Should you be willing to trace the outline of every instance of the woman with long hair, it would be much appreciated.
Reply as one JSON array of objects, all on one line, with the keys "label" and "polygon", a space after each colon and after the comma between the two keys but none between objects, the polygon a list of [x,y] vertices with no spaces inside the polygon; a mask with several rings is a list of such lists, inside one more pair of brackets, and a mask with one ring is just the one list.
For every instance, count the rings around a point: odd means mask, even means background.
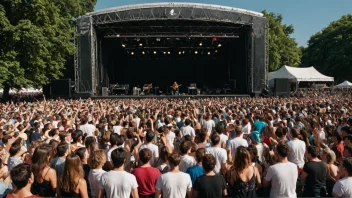
[{"label": "woman with long hair", "polygon": [[87,150],[87,153],[90,155],[93,151],[98,149],[98,145],[96,141],[96,138],[92,136],[90,136],[86,138],[85,141],[85,146]]},{"label": "woman with long hair", "polygon": [[327,165],[328,167],[328,172],[327,176],[326,183],[327,192],[329,197],[332,197],[332,190],[335,183],[339,178],[339,173],[338,175],[339,169],[335,164],[336,162],[336,156],[334,152],[328,148],[327,147],[323,150],[322,159]]},{"label": "woman with long hair", "polygon": [[31,189],[32,193],[43,197],[55,197],[56,193],[57,185],[57,178],[56,173],[54,169],[50,168],[50,161],[52,157],[52,146],[48,144],[43,144],[39,146],[35,149],[35,150],[32,157],[32,166],[31,166],[34,177],[34,182]]},{"label": "woman with long hair", "polygon": [[[89,155],[87,151],[87,148],[83,147],[78,149],[77,149],[75,153],[78,155],[81,161],[81,165],[83,169],[84,173],[84,178],[87,182],[88,180],[88,178],[90,170],[90,166],[88,165],[88,161]],[[88,194],[89,193],[90,195],[91,189],[89,183],[87,183]]]},{"label": "woman with long hair", "polygon": [[251,198],[257,197],[256,190],[261,184],[261,180],[259,172],[257,168],[252,166],[251,157],[249,152],[246,147],[241,146],[236,149],[236,153],[234,163],[234,165],[231,171],[231,180],[230,178],[232,196],[236,198],[249,197],[253,197]]},{"label": "woman with long hair", "polygon": [[84,172],[82,166],[78,166],[77,164],[81,164],[81,162],[80,158],[77,154],[73,153],[69,155],[68,155],[65,162],[65,166],[61,182],[60,183],[60,188],[59,193],[61,197],[75,197],[88,198],[87,184],[85,179],[84,178]]}]

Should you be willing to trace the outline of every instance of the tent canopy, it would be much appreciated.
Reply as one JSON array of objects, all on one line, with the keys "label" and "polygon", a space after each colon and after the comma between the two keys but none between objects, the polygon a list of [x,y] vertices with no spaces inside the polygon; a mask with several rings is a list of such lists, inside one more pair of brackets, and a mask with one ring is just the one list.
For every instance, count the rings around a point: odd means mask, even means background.
[{"label": "tent canopy", "polygon": [[348,81],[346,81],[342,82],[342,83],[335,86],[333,87],[338,88],[352,88],[352,83]]},{"label": "tent canopy", "polygon": [[287,66],[285,65],[278,70],[269,74],[269,81],[271,81],[277,78],[286,78],[293,82],[309,81],[312,82],[327,82],[334,81],[333,77],[326,76],[317,71],[312,65],[312,67],[304,68],[299,68]]}]

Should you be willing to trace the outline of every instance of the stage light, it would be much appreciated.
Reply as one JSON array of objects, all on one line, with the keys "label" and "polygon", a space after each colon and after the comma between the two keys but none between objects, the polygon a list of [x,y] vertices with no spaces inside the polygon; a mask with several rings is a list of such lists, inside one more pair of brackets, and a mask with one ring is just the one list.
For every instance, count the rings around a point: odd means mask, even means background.
[{"label": "stage light", "polygon": [[165,50],[163,53],[166,54]]},{"label": "stage light", "polygon": [[156,38],[156,42],[157,40],[159,43],[160,39],[161,38]]},{"label": "stage light", "polygon": [[139,46],[143,46],[142,42],[141,44],[140,42]]},{"label": "stage light", "polygon": [[171,54],[170,50],[169,52],[168,50],[168,54]]},{"label": "stage light", "polygon": [[131,55],[134,55],[134,52],[131,52]]},{"label": "stage light", "polygon": [[180,56],[182,54],[180,50],[179,53]]},{"label": "stage light", "polygon": [[184,54],[185,54],[185,51],[181,52]]},{"label": "stage light", "polygon": [[195,51],[195,54],[198,54],[198,51]]},{"label": "stage light", "polygon": [[145,53],[143,50],[142,52],[143,56]]},{"label": "stage light", "polygon": [[218,44],[218,47],[221,47],[222,45],[223,44]]},{"label": "stage light", "polygon": [[203,45],[202,42],[198,45],[201,46]]},{"label": "stage light", "polygon": [[208,55],[212,54],[210,53],[212,52],[208,52]]},{"label": "stage light", "polygon": [[121,46],[125,48],[127,46],[125,44],[121,44],[123,45]]},{"label": "stage light", "polygon": [[219,52],[217,51],[219,50],[215,50],[215,53]]},{"label": "stage light", "polygon": [[158,52],[154,51],[154,55],[155,54]]}]

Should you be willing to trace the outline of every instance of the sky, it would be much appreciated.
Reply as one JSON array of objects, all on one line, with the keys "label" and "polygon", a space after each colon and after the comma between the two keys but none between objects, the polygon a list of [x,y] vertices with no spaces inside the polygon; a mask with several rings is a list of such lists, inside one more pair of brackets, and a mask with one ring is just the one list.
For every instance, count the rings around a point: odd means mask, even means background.
[{"label": "sky", "polygon": [[[278,0],[194,0],[192,1],[182,1],[185,2],[190,2],[212,4],[228,6],[250,10],[260,12],[265,9],[269,12],[281,13],[283,17],[283,23],[293,25],[295,30],[294,34],[291,37],[295,38],[299,46],[306,46],[309,39],[312,35],[320,31],[325,27],[329,25],[329,23],[338,19],[347,14],[352,14],[352,0]],[[182,2],[179,0],[178,1],[172,0],[161,1],[151,0],[97,0],[97,4],[95,8],[97,10],[119,6],[144,3],[165,2]]]}]

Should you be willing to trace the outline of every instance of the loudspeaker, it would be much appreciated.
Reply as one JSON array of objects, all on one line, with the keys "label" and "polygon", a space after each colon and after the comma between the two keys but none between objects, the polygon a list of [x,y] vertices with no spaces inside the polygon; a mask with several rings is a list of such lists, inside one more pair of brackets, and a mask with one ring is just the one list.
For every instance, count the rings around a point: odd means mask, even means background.
[{"label": "loudspeaker", "polygon": [[52,79],[50,83],[50,94],[51,98],[56,99],[58,98],[67,99],[71,98],[71,79]]},{"label": "loudspeaker", "polygon": [[289,79],[283,79],[285,78],[279,79],[280,78],[276,79],[275,80],[275,84],[274,88],[275,96],[282,97],[289,97],[290,93]]},{"label": "loudspeaker", "polygon": [[102,96],[108,96],[108,88],[106,87],[102,87]]},{"label": "loudspeaker", "polygon": [[260,96],[263,97],[268,97],[266,96],[270,93],[269,92],[268,90],[264,88],[261,93]]}]

